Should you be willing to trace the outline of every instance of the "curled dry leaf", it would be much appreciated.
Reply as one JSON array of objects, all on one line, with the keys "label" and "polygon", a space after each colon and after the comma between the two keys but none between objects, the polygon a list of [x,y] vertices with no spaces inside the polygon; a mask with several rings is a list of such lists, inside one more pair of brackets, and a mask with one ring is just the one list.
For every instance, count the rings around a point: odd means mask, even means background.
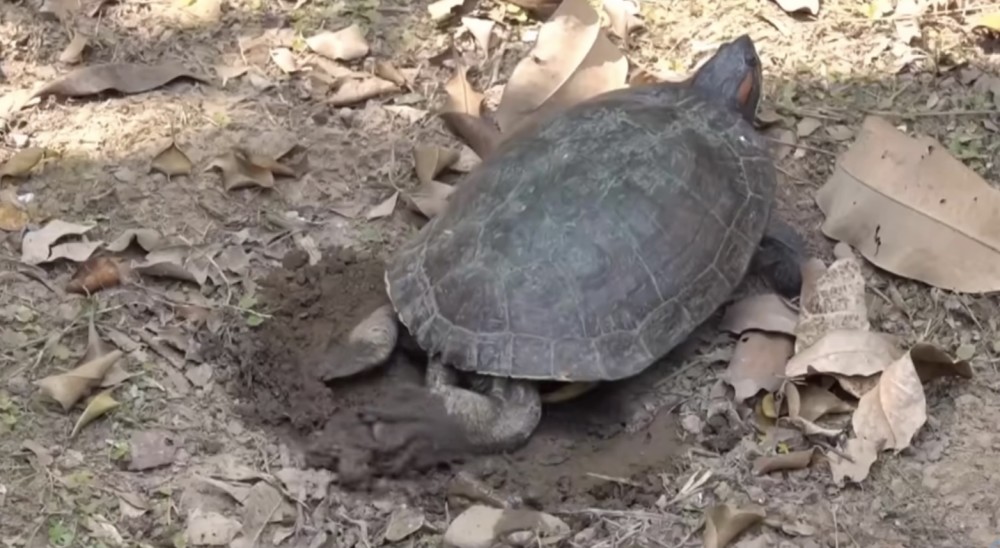
[{"label": "curled dry leaf", "polygon": [[427,183],[422,184],[414,191],[407,193],[405,197],[413,209],[417,210],[427,218],[433,218],[442,212],[447,205],[448,199],[455,189],[453,186],[435,181],[431,181]]},{"label": "curled dry leaf", "polygon": [[764,520],[766,514],[763,508],[756,506],[751,506],[739,508],[729,504],[722,504],[707,509],[705,515],[705,526],[702,545],[706,548],[722,548],[728,545],[746,530]]},{"label": "curled dry leaf", "polygon": [[479,47],[483,50],[484,53],[488,54],[493,30],[495,26],[495,22],[490,19],[485,19],[470,17],[463,17],[461,20],[462,25],[474,39]]},{"label": "curled dry leaf", "polygon": [[65,288],[67,292],[87,295],[95,293],[100,290],[118,285],[121,281],[121,277],[118,263],[110,257],[97,257],[82,263]]},{"label": "curled dry leaf", "polygon": [[488,121],[482,118],[461,112],[443,112],[439,115],[449,130],[466,144],[481,158],[486,158],[495,150],[501,139],[501,135],[498,129]]},{"label": "curled dry leaf", "polygon": [[366,215],[366,220],[373,220],[391,215],[395,209],[399,196],[399,192],[397,191],[381,203],[371,208]]},{"label": "curled dry leaf", "polygon": [[854,406],[842,400],[825,388],[813,385],[798,386],[788,382],[785,386],[785,399],[787,403],[789,417],[800,417],[808,421],[813,422],[827,414],[846,413],[854,410]]},{"label": "curled dry leaf", "polygon": [[247,73],[249,67],[245,65],[234,66],[230,65],[216,65],[214,68],[217,76],[222,80],[223,87],[229,80],[237,78]]},{"label": "curled dry leaf", "polygon": [[466,0],[436,0],[427,6],[428,13],[432,21],[439,23],[447,20],[458,12],[463,6]]},{"label": "curled dry leaf", "polygon": [[794,336],[799,314],[792,308],[777,294],[770,293],[751,296],[740,300],[727,308],[726,312],[720,324],[720,328],[729,331],[738,335],[749,330],[756,330],[787,334]]},{"label": "curled dry leaf", "polygon": [[829,463],[834,481],[841,485],[845,478],[858,484],[867,477],[873,464],[877,459],[879,449],[875,441],[862,438],[852,438],[847,441],[843,456],[831,451],[827,452],[826,457]]},{"label": "curled dry leaf", "polygon": [[122,354],[121,350],[115,350],[107,354],[88,361],[68,372],[49,376],[34,382],[43,393],[60,404],[65,412],[67,411],[88,393],[90,389],[99,384],[114,363],[121,358]]},{"label": "curled dry leaf", "polygon": [[807,271],[804,277],[798,324],[795,331],[797,352],[813,344],[826,333],[837,330],[868,331],[870,326],[865,298],[865,283],[860,264],[856,257],[841,248],[841,252],[844,256],[836,260],[821,274],[815,278]]},{"label": "curled dry leaf", "polygon": [[160,248],[164,240],[160,233],[154,229],[127,229],[120,236],[106,245],[107,250],[113,252],[120,252],[125,250],[134,242],[147,252]]},{"label": "curled dry leaf", "polygon": [[199,285],[203,285],[207,279],[210,263],[206,257],[200,256],[193,256],[192,250],[186,246],[172,246],[158,249],[149,253],[141,263],[133,265],[132,270],[136,273],[193,282]]},{"label": "curled dry leaf", "polygon": [[389,521],[386,527],[385,539],[390,542],[398,542],[408,537],[423,528],[425,521],[424,513],[419,509],[413,508],[407,505],[404,505],[395,509],[390,516]]},{"label": "curled dry leaf", "polygon": [[496,115],[501,132],[506,134],[525,115],[539,108],[567,82],[591,51],[601,31],[598,13],[587,0],[564,0],[546,23],[541,26],[534,49],[517,64],[504,89]]},{"label": "curled dry leaf", "polygon": [[753,472],[758,475],[767,474],[774,471],[789,470],[798,470],[806,468],[810,465],[815,454],[815,449],[799,451],[775,455],[758,457],[753,464]]},{"label": "curled dry leaf", "polygon": [[297,72],[300,68],[293,52],[287,48],[275,48],[270,51],[270,58],[275,64],[280,69],[287,74]]},{"label": "curled dry leaf", "polygon": [[206,82],[205,78],[188,70],[179,62],[170,62],[162,64],[149,65],[130,63],[116,63],[96,65],[77,69],[35,91],[31,97],[43,97],[51,95],[66,97],[74,97],[91,95],[110,90],[114,90],[124,94],[136,94],[158,88],[180,78],[186,78]]},{"label": "curled dry leaf", "polygon": [[[861,397],[852,422],[855,433],[858,437],[873,441],[882,449],[894,449],[898,451],[908,447],[912,438],[926,421],[926,403],[921,376],[918,371],[911,351],[901,356],[890,364],[883,372],[876,387]],[[941,353],[929,349],[929,345],[923,345],[919,351],[920,355],[934,358],[932,363],[941,363]],[[966,371],[955,368],[954,373],[961,374]]]},{"label": "curled dry leaf", "polygon": [[399,87],[392,82],[378,77],[371,77],[364,79],[349,79],[341,80],[338,86],[329,97],[326,102],[333,106],[345,106],[365,101],[385,94],[399,91]]},{"label": "curled dry leaf", "polygon": [[477,117],[481,116],[484,95],[473,88],[467,78],[468,66],[458,65],[453,75],[444,86],[446,94],[446,103],[441,112],[458,112]]},{"label": "curled dry leaf", "polygon": [[721,377],[734,388],[736,401],[742,401],[762,391],[773,391],[779,388],[783,382],[785,366],[792,354],[793,344],[792,338],[784,334],[758,331],[747,331],[742,334],[736,346],[726,372]]},{"label": "curled dry leaf", "polygon": [[76,422],[70,434],[70,438],[74,438],[81,429],[98,418],[120,405],[111,395],[113,388],[102,391],[94,396],[89,402]]},{"label": "curled dry leaf", "polygon": [[429,184],[441,172],[455,163],[459,158],[459,152],[455,150],[434,145],[418,145],[414,150],[415,169],[418,180],[423,184]]},{"label": "curled dry leaf", "polygon": [[889,334],[857,330],[838,330],[829,332],[810,346],[797,353],[788,361],[785,372],[788,377],[797,377],[815,374],[836,374],[850,376],[871,376],[880,372],[904,353],[897,339]]},{"label": "curled dry leaf", "polygon": [[938,347],[928,343],[918,343],[910,349],[909,353],[920,379],[923,384],[940,377],[949,376],[957,376],[969,379],[973,377],[973,370],[967,360],[955,360]]},{"label": "curled dry leaf", "polygon": [[9,158],[0,168],[0,182],[5,177],[12,177],[16,178],[23,177],[29,173],[44,157],[45,149],[40,147],[31,147],[19,151]]},{"label": "curled dry leaf", "polygon": [[876,266],[898,275],[950,290],[978,293],[1000,290],[1000,234],[993,227],[996,211],[1000,211],[1000,193],[949,153],[946,147],[928,136],[908,137],[882,118],[869,115],[854,143],[838,160],[831,177],[817,193],[816,201],[826,217],[821,229],[827,236],[848,243]]},{"label": "curled dry leaf", "polygon": [[270,169],[254,164],[244,152],[236,150],[217,157],[206,169],[217,169],[221,171],[225,190],[233,190],[250,187],[274,188],[274,175]]},{"label": "curled dry leaf", "polygon": [[379,59],[375,61],[374,70],[374,74],[378,77],[390,82],[402,88],[410,87],[410,81],[396,66],[389,61],[383,59]]},{"label": "curled dry leaf", "polygon": [[150,167],[151,171],[158,171],[169,177],[177,175],[189,175],[193,167],[193,164],[186,154],[178,147],[174,141],[171,141],[169,145],[156,155],[153,159]]},{"label": "curled dry leaf", "polygon": [[793,13],[806,12],[814,16],[818,14],[820,5],[819,0],[775,0],[776,2],[782,10],[788,13]]},{"label": "curled dry leaf", "polygon": [[[51,221],[43,228],[26,234],[22,242],[22,261],[32,265],[44,263],[54,259],[52,245],[66,236],[81,235],[95,227],[71,223],[56,219]],[[101,242],[96,242],[99,246]]]},{"label": "curled dry leaf", "polygon": [[306,44],[311,50],[332,60],[352,61],[368,55],[370,48],[362,30],[356,23],[335,32],[324,31],[306,39]]},{"label": "curled dry leaf", "polygon": [[88,44],[88,37],[78,32],[59,55],[59,61],[66,64],[75,64],[81,61],[83,52]]}]

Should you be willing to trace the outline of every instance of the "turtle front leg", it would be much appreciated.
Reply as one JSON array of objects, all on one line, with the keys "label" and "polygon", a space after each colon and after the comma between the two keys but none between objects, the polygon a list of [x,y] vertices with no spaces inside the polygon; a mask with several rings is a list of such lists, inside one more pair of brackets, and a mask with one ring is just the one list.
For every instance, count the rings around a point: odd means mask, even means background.
[{"label": "turtle front leg", "polygon": [[344,342],[335,341],[322,353],[314,359],[313,367],[319,378],[325,381],[352,376],[372,369],[386,362],[394,349],[399,335],[399,329],[394,310],[390,303],[380,306],[354,327]]},{"label": "turtle front leg", "polygon": [[488,376],[481,376],[476,379],[485,384],[484,394],[456,386],[456,373],[437,358],[431,358],[427,372],[427,387],[441,398],[449,417],[460,425],[473,449],[482,452],[498,452],[516,449],[526,443],[536,428],[541,418],[541,398],[536,384],[530,381]]},{"label": "turtle front leg", "polygon": [[792,227],[772,214],[771,219],[752,262],[752,269],[770,281],[775,290],[786,298],[793,298],[799,295],[802,283],[801,266],[805,259],[805,244],[801,235]]}]

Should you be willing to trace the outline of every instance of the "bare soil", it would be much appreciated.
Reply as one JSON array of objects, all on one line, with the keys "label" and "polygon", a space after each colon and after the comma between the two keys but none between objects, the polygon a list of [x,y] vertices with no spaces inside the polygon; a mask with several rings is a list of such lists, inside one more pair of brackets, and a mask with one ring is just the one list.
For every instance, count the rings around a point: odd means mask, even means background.
[{"label": "bare soil", "polygon": [[[404,344],[383,367],[355,380],[324,386],[300,366],[368,313],[382,292],[381,261],[420,225],[403,205],[387,218],[367,220],[364,213],[396,191],[415,188],[412,153],[417,144],[460,145],[434,115],[454,46],[492,105],[512,68],[531,45],[515,34],[538,24],[482,0],[513,34],[484,57],[465,35],[429,22],[426,2],[229,0],[194,22],[176,19],[177,7],[167,2],[118,2],[59,21],[41,12],[41,1],[5,2],[0,13],[0,107],[8,97],[73,70],[58,58],[77,30],[90,38],[82,63],[180,61],[203,72],[246,64],[253,73],[207,84],[180,80],[147,93],[44,100],[12,115],[0,108],[0,162],[29,145],[56,152],[26,178],[0,180],[0,191],[31,199],[31,231],[53,218],[96,225],[87,237],[109,241],[127,229],[148,228],[212,256],[204,285],[149,276],[84,297],[63,290],[78,265],[65,261],[31,267],[20,260],[23,231],[0,231],[0,455],[0,537],[6,546],[190,546],[183,534],[198,515],[210,514],[268,526],[250,532],[257,545],[363,547],[382,546],[389,518],[405,505],[424,513],[428,525],[394,546],[438,546],[445,526],[470,499],[536,506],[568,520],[576,536],[566,546],[698,546],[702,512],[716,503],[759,504],[769,518],[743,535],[736,546],[986,547],[1000,538],[1000,477],[995,473],[1000,442],[999,298],[948,293],[865,266],[873,327],[912,342],[928,340],[951,352],[972,348],[973,380],[935,382],[928,391],[928,422],[904,452],[883,455],[863,484],[836,486],[822,462],[802,471],[753,476],[750,463],[764,445],[745,425],[709,415],[717,382],[735,343],[710,321],[675,352],[635,379],[602,386],[576,400],[546,407],[542,425],[526,447],[506,455],[469,455],[420,386],[422,358]],[[832,258],[813,196],[850,140],[838,139],[831,126],[857,130],[865,114],[876,112],[901,126],[933,136],[997,187],[999,98],[976,75],[1000,77],[997,39],[967,27],[977,2],[944,6],[918,19],[920,36],[905,42],[897,20],[867,18],[857,2],[823,2],[819,18],[786,14],[773,2],[643,2],[647,29],[629,42],[630,60],[661,72],[687,72],[721,41],[748,31],[759,45],[765,69],[765,109],[782,115],[789,130],[807,115],[824,124],[780,159],[779,212],[807,237],[812,255]],[[374,56],[420,71],[412,90],[343,107],[316,100],[305,75],[284,73],[268,56],[274,46],[299,51],[293,36],[361,24],[372,46],[371,57],[351,68],[370,71]],[[73,368],[84,353],[90,316],[104,340],[122,350],[129,378],[112,392],[119,406],[70,435],[84,405],[65,412],[40,398],[34,381]],[[279,178],[273,189],[224,190],[219,174],[207,168],[213,157],[237,146],[273,149],[300,144],[306,168],[299,177]],[[150,170],[151,159],[173,138],[196,166],[190,175],[167,176]],[[295,471],[325,479],[319,497],[293,496],[276,477]],[[376,442],[372,424],[387,416],[412,425],[412,437]],[[700,490],[679,498],[686,483],[711,473]],[[278,489],[288,507],[267,502],[268,489]],[[245,38],[262,38],[267,46],[245,49]]]}]

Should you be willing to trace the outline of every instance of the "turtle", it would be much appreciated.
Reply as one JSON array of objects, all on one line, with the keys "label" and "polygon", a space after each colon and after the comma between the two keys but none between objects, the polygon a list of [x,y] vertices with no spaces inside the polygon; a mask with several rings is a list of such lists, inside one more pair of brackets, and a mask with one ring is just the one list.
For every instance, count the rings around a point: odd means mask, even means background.
[{"label": "turtle", "polygon": [[442,400],[444,409],[474,449],[486,452],[513,451],[528,440],[542,417],[540,382],[595,383],[633,377],[665,356],[726,303],[748,272],[759,269],[780,294],[792,297],[800,292],[803,240],[793,228],[771,214],[777,182],[773,160],[753,125],[761,94],[762,72],[755,44],[746,33],[726,43],[686,81],[656,83],[610,91],[577,104],[538,123],[504,143],[458,183],[445,208],[391,254],[385,264],[385,301],[353,328],[336,354],[318,365],[323,380],[369,370],[387,361],[403,330],[428,355],[424,385]]}]

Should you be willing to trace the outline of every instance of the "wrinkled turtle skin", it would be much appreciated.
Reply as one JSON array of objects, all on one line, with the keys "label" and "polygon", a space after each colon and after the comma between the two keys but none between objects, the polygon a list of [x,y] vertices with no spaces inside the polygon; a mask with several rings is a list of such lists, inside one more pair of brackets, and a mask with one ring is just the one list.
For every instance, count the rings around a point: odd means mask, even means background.
[{"label": "wrinkled turtle skin", "polygon": [[[446,207],[387,262],[386,283],[390,304],[375,315],[383,359],[385,341],[396,341],[393,312],[430,358],[427,385],[444,399],[448,413],[460,419],[473,443],[484,450],[512,449],[526,441],[540,420],[541,404],[535,380],[608,381],[634,376],[668,353],[721,306],[744,277],[758,253],[769,252],[764,264],[780,292],[794,295],[800,286],[797,240],[763,247],[777,182],[772,159],[752,126],[761,90],[761,69],[753,41],[743,36],[723,46],[687,83],[665,83],[613,91],[572,107],[507,142],[458,184]],[[475,373],[476,391],[456,387],[456,371]],[[356,329],[355,342],[367,339]]]}]

